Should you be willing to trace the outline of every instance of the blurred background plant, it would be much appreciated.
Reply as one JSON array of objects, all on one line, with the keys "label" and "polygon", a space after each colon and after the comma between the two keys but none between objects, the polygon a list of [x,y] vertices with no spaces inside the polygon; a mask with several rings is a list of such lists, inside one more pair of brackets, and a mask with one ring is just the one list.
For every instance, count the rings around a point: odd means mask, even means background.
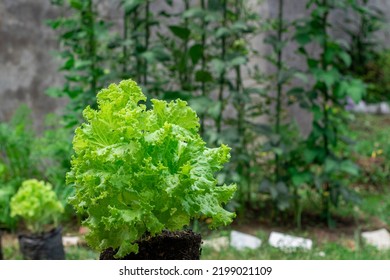
[{"label": "blurred background plant", "polygon": [[1,123],[0,126],[0,208],[1,212],[0,219],[0,226],[7,228],[14,228],[15,224],[15,220],[10,215],[10,210],[9,205],[10,199],[16,192],[21,184],[25,179],[37,176],[40,173],[33,162],[32,153],[34,149],[33,145],[35,138],[35,134],[32,128],[32,121],[30,115],[30,110],[25,106],[21,106],[15,113],[13,117],[9,123]]},{"label": "blurred background plant", "polygon": [[[342,134],[352,117],[343,108],[347,96],[357,102],[364,97],[365,85],[360,79],[365,71],[359,68],[379,57],[373,41],[383,19],[379,11],[371,7],[367,1],[307,1],[307,16],[290,23],[284,19],[284,1],[279,0],[276,16],[265,20],[253,12],[255,3],[239,0],[166,1],[160,10],[154,8],[155,1],[122,0],[116,3],[124,24],[114,29],[115,23],[104,19],[98,1],[53,1],[68,13],[48,23],[59,32],[60,54],[64,62],[60,69],[65,75],[64,88],[47,91],[52,96],[67,96],[71,99],[69,110],[64,116],[64,122],[72,126],[80,116],[80,109],[87,105],[94,106],[96,92],[108,83],[131,77],[139,82],[148,97],[157,97],[169,100],[180,98],[187,101],[199,114],[201,125],[201,135],[209,145],[227,144],[233,148],[231,162],[218,177],[221,184],[225,181],[238,183],[240,187],[233,203],[226,206],[244,216],[250,212],[258,212],[265,207],[271,209],[271,219],[288,219],[289,211],[293,212],[296,226],[301,227],[304,200],[318,193],[323,207],[322,214],[331,226],[331,205],[338,206],[340,197],[350,202],[358,200],[353,189],[349,187],[346,178],[358,175],[359,170],[347,151],[350,144]],[[297,124],[287,113],[291,106],[298,106],[309,111],[314,117],[312,131],[307,139],[301,135]],[[349,15],[343,24],[354,28],[344,30],[350,38],[350,44],[340,41],[331,32],[338,27],[330,23],[329,16],[339,12]],[[291,66],[284,56],[284,49],[296,45],[307,63],[308,71],[300,71]],[[271,51],[265,56],[251,43],[254,38],[264,34]],[[249,63],[253,57],[261,57],[275,68],[272,74],[262,73],[260,66]],[[316,44],[322,53],[318,56],[306,49]],[[61,173],[68,167],[63,161]],[[263,196],[271,199],[271,207]],[[248,86],[248,76],[254,86]]]},{"label": "blurred background plant", "polygon": [[[283,0],[273,1],[271,14],[259,13],[259,7],[270,3],[263,1],[227,0],[164,0],[124,0],[110,1],[110,17],[101,0],[50,0],[58,10],[58,17],[47,22],[57,36],[58,50],[55,55],[60,61],[58,71],[63,78],[62,83],[47,90],[48,96],[68,99],[68,105],[61,115],[48,115],[43,130],[34,131],[31,114],[27,108],[22,108],[15,113],[11,121],[0,123],[0,225],[6,228],[15,228],[15,221],[10,217],[9,200],[25,179],[34,178],[50,182],[65,209],[64,219],[71,220],[75,218],[74,210],[65,203],[74,190],[65,184],[65,173],[69,170],[72,153],[71,143],[74,129],[82,120],[81,110],[87,106],[96,107],[96,93],[111,83],[130,78],[136,80],[149,99],[155,97],[167,100],[179,98],[188,102],[197,112],[201,125],[200,134],[210,147],[224,143],[232,147],[232,160],[217,177],[219,183],[235,183],[239,186],[235,199],[225,207],[238,212],[238,222],[254,219],[267,220],[272,224],[284,224],[303,229],[311,217],[322,217],[321,225],[336,226],[336,221],[354,202],[358,205],[367,193],[361,189],[375,189],[376,193],[386,192],[389,177],[390,147],[386,141],[390,132],[380,123],[389,121],[384,117],[353,114],[345,110],[346,100],[373,102],[389,101],[390,79],[390,53],[376,36],[385,28],[386,19],[383,12],[367,0],[307,0],[302,16],[293,20],[285,8],[290,2]],[[305,118],[312,118],[302,126],[292,112],[297,109],[306,112]],[[303,64],[298,68],[293,59],[299,59]]]},{"label": "blurred background plant", "polygon": [[368,102],[373,103],[390,100],[389,91],[389,71],[390,65],[389,52],[377,36],[379,31],[384,29],[386,24],[386,19],[383,10],[378,7],[373,5],[369,0],[355,0],[350,3],[350,12],[344,23],[342,28],[346,34],[350,43],[345,45],[345,49],[351,58],[351,63],[346,68],[346,72],[361,79],[368,84],[367,94],[362,99]]}]

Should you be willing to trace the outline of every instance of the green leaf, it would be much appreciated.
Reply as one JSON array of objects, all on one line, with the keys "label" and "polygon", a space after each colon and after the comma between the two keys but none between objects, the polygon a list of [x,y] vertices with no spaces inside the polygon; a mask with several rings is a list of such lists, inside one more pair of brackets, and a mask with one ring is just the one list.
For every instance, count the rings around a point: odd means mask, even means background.
[{"label": "green leaf", "polygon": [[200,97],[194,97],[189,100],[189,103],[192,108],[199,114],[203,114],[207,112],[209,106],[213,101],[209,98],[202,96],[198,96]]},{"label": "green leaf", "polygon": [[325,161],[325,172],[328,173],[332,173],[338,170],[339,166],[339,162],[330,158],[327,158]]},{"label": "green leaf", "polygon": [[337,69],[333,68],[332,69],[325,71],[327,70],[322,70],[318,69],[315,73],[316,79],[323,82],[327,85],[328,88],[331,88],[340,78],[340,74]]},{"label": "green leaf", "polygon": [[56,97],[61,97],[65,96],[65,94],[62,89],[58,88],[50,87],[52,88],[48,88],[45,92],[48,96],[58,98]]},{"label": "green leaf", "polygon": [[345,172],[351,175],[355,176],[359,175],[359,167],[351,161],[349,160],[345,160],[340,163],[340,170]]},{"label": "green leaf", "polygon": [[308,172],[299,172],[301,173],[297,173],[292,176],[292,181],[294,185],[294,186],[299,187],[303,185],[304,184],[309,183],[312,179],[312,177],[310,173]]},{"label": "green leaf", "polygon": [[339,52],[338,55],[340,58],[344,63],[348,68],[351,65],[352,61],[351,57],[348,53],[344,52]]},{"label": "green leaf", "polygon": [[228,28],[224,27],[219,27],[221,28],[218,28],[215,34],[216,39],[217,38],[221,38],[224,37],[229,36],[231,32]]},{"label": "green leaf", "polygon": [[70,6],[75,9],[77,10],[81,10],[83,9],[83,5],[82,1],[78,0],[70,0]]},{"label": "green leaf", "polygon": [[178,98],[182,100],[190,100],[191,98],[191,94],[189,92],[183,91],[165,91],[163,97],[164,95],[164,100],[170,101],[171,100],[178,99]]},{"label": "green leaf", "polygon": [[175,25],[170,25],[172,26],[168,26],[168,27],[173,34],[177,37],[183,40],[188,40],[191,32],[190,31],[189,29],[184,27]]},{"label": "green leaf", "polygon": [[156,60],[156,57],[155,52],[151,51],[146,51],[141,54],[141,57],[145,59],[147,62],[152,63]]},{"label": "green leaf", "polygon": [[225,62],[221,61],[223,60],[218,59],[214,59],[211,61],[213,70],[215,71],[218,76],[219,76],[223,73],[225,72],[226,68]]},{"label": "green leaf", "polygon": [[294,74],[295,77],[299,79],[306,84],[309,82],[308,76],[304,73],[300,72],[298,72]]},{"label": "green leaf", "polygon": [[307,164],[312,163],[321,153],[320,151],[313,149],[305,149],[303,152],[304,159]]},{"label": "green leaf", "polygon": [[207,83],[205,82],[210,82],[214,79],[213,78],[210,72],[208,71],[199,70],[195,72],[195,80],[198,82],[202,82]]},{"label": "green leaf", "polygon": [[357,79],[353,79],[349,81],[349,85],[346,94],[356,103],[357,103],[361,100],[365,93],[366,89],[364,84],[361,80]]},{"label": "green leaf", "polygon": [[189,18],[200,17],[204,16],[204,12],[201,8],[197,7],[193,7],[195,8],[191,8],[187,10],[183,13],[183,17],[185,18]]},{"label": "green leaf", "polygon": [[296,34],[295,39],[298,43],[299,44],[301,45],[305,45],[311,42],[311,38],[310,34],[303,32],[299,32],[301,33]]},{"label": "green leaf", "polygon": [[211,105],[207,106],[209,107],[208,110],[209,115],[214,119],[217,119],[220,115],[221,109],[222,111],[222,106],[221,102],[217,101],[214,101]]},{"label": "green leaf", "polygon": [[124,8],[127,14],[128,13],[132,12],[137,8],[143,3],[144,3],[144,0],[124,0],[123,3]]},{"label": "green leaf", "polygon": [[229,61],[229,65],[232,67],[243,65],[247,63],[247,58],[243,56],[239,56],[237,57],[236,57]]},{"label": "green leaf", "polygon": [[204,51],[203,46],[199,44],[194,44],[189,50],[189,54],[193,63],[193,64],[197,64],[200,59],[202,58],[203,52]]},{"label": "green leaf", "polygon": [[244,32],[248,30],[248,26],[247,25],[244,21],[237,21],[232,24],[232,29],[236,32]]}]

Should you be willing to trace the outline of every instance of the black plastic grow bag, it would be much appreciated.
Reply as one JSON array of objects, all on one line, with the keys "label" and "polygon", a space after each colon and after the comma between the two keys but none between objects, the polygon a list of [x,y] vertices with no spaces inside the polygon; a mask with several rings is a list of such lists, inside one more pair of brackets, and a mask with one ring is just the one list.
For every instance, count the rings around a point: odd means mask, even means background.
[{"label": "black plastic grow bag", "polygon": [[20,250],[23,255],[24,259],[31,260],[65,260],[65,255],[64,250],[62,242],[62,228],[59,227],[49,232],[46,232],[42,234],[29,235],[21,234],[19,236],[19,242]]}]

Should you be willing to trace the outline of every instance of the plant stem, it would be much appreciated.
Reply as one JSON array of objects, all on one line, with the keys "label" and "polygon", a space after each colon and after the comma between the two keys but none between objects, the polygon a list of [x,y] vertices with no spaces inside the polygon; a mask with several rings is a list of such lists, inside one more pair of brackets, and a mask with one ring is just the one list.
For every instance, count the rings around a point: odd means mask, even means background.
[{"label": "plant stem", "polygon": [[89,34],[88,40],[88,44],[89,58],[91,59],[90,74],[92,79],[91,80],[90,85],[91,93],[92,95],[96,95],[97,82],[96,63],[96,48],[95,27],[95,21],[93,9],[93,2],[92,0],[88,0],[86,18]]},{"label": "plant stem", "polygon": [[[245,121],[245,101],[242,96],[243,92],[242,89],[243,85],[241,69],[240,65],[237,65],[235,68],[236,79],[235,90],[237,98],[237,104],[236,108],[237,112],[237,132],[239,139],[239,144],[237,148],[237,154],[240,155],[246,153],[246,149],[247,143],[246,144]],[[246,206],[250,207],[250,203],[252,198],[251,186],[250,177],[250,163],[248,160],[238,159],[238,164],[237,169],[238,173],[242,175],[247,180],[246,185],[246,198],[244,198]],[[235,0],[235,7],[236,21],[240,20],[241,16],[241,10],[242,0]],[[237,35],[236,40],[240,39]]]},{"label": "plant stem", "polygon": [[[148,0],[146,1],[145,10],[145,47],[144,51],[148,51],[149,47],[150,32],[149,19],[150,1]],[[145,57],[144,62],[143,81],[144,86],[147,86],[148,82],[147,77],[148,67],[148,63]]]},{"label": "plant stem", "polygon": [[128,54],[127,43],[128,37],[129,21],[129,17],[128,19],[129,13],[125,11],[124,10],[123,22],[124,20],[123,39],[125,41],[125,45],[124,45],[122,50],[123,52],[123,64],[122,71],[123,71],[122,75],[126,78],[127,78],[127,74],[128,68],[127,70]]},{"label": "plant stem", "polygon": [[[323,126],[324,124],[323,135],[325,158],[326,158],[330,155],[328,134],[329,126],[328,104],[329,100],[328,87],[325,83],[321,87],[323,98],[323,111],[324,117]],[[328,67],[328,64],[326,58],[327,50],[328,46],[327,29],[329,11],[328,10],[328,4],[327,0],[322,0],[322,5],[326,10],[322,17],[322,24],[324,40],[323,43],[323,51],[321,57],[321,65],[322,69],[326,71]],[[331,226],[330,205],[330,200],[331,186],[329,182],[325,182],[323,188],[323,197],[324,201],[323,202],[324,209],[323,211],[329,228]]]},{"label": "plant stem", "polygon": [[[203,15],[201,25],[202,32],[201,41],[202,48],[201,65],[201,69],[203,73],[206,71],[206,57],[205,53],[206,41],[206,26],[205,15]],[[200,133],[202,137],[204,136],[205,128],[204,129],[205,121],[205,115],[203,112],[200,117],[200,123],[201,121],[200,129]],[[202,80],[201,85],[201,94],[204,98],[206,95],[206,85],[204,80]],[[205,12],[205,0],[201,0],[201,7],[203,12]]]},{"label": "plant stem", "polygon": [[[184,74],[184,83],[183,88],[186,89],[191,90],[190,72],[188,60],[189,59],[188,46],[189,42],[189,38],[186,38],[184,42],[184,69],[185,67]],[[184,6],[185,11],[189,10],[190,6],[189,0],[184,0],[185,8]],[[184,23],[184,27],[187,29],[189,29],[189,23],[188,18],[185,18]]]},{"label": "plant stem", "polygon": [[[280,128],[282,108],[282,101],[283,83],[281,79],[282,71],[282,61],[283,51],[281,45],[279,45],[276,50],[277,58],[277,68],[276,72],[277,82],[277,91],[276,108],[276,112],[275,131],[277,135],[280,135]],[[282,44],[283,38],[283,14],[284,0],[279,0],[278,20],[277,31],[277,35],[278,43]],[[280,172],[281,166],[279,155],[275,152],[275,159],[276,179],[277,183],[280,179]]]},{"label": "plant stem", "polygon": [[139,36],[137,33],[139,27],[138,14],[138,10],[139,6],[137,6],[134,10],[132,14],[133,14],[133,29],[132,31],[136,34],[133,36],[135,48],[134,54],[135,52],[136,62],[136,76],[137,82],[140,82],[141,80],[142,68],[142,63],[139,56]]},{"label": "plant stem", "polygon": [[[220,134],[221,133],[222,125],[222,119],[224,106],[223,103],[223,97],[225,82],[225,69],[223,69],[220,75],[219,82],[219,88],[218,99],[220,106],[220,111],[218,115],[216,125],[217,129],[217,133]],[[226,49],[226,39],[225,35],[223,35],[221,41],[221,59],[223,63],[225,63]],[[227,21],[227,0],[223,0],[223,21],[222,23],[223,27],[226,27]]]}]

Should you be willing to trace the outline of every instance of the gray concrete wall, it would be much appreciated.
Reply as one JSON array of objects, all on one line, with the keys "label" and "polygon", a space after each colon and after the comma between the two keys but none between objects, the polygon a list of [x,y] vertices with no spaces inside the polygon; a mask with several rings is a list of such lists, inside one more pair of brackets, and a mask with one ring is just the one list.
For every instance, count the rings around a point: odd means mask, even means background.
[{"label": "gray concrete wall", "polygon": [[[49,0],[0,0],[0,121],[8,120],[17,107],[24,102],[33,109],[33,116],[36,121],[35,125],[41,129],[44,116],[50,112],[59,112],[66,102],[65,100],[52,99],[44,94],[45,90],[51,86],[60,85],[62,80],[62,74],[57,72],[59,63],[50,53],[58,48],[55,32],[45,25],[44,20],[59,16],[60,11],[51,5]],[[305,14],[305,0],[286,0],[285,14],[288,21],[301,17]],[[116,26],[121,26],[121,20],[116,13],[119,1],[115,0],[100,0],[99,10],[103,12],[106,19],[114,19]],[[277,0],[265,0],[258,8],[258,12],[264,17],[274,17],[277,12]],[[292,107],[289,112],[296,118],[304,129],[310,126],[310,116],[297,107]],[[295,46],[291,44],[284,57],[290,64],[298,67],[304,65],[299,57],[294,52]],[[372,0],[374,4],[390,15],[390,0]],[[260,51],[267,52],[267,48],[263,42],[263,35],[254,39],[253,43]],[[264,71],[273,71],[272,67],[259,58],[254,58],[252,63],[260,65]],[[387,41],[390,36],[390,30],[388,29],[381,34],[380,38]],[[250,0],[253,4],[258,0]]]},{"label": "gray concrete wall", "polygon": [[65,101],[51,99],[44,94],[45,89],[53,85],[59,84],[61,80],[61,76],[56,73],[58,66],[50,53],[57,48],[56,38],[54,32],[44,24],[45,19],[57,17],[58,12],[50,4],[48,0],[0,0],[0,121],[8,120],[19,105],[24,103],[33,109],[33,116],[39,128],[42,124],[43,118],[46,113],[58,111]]}]

